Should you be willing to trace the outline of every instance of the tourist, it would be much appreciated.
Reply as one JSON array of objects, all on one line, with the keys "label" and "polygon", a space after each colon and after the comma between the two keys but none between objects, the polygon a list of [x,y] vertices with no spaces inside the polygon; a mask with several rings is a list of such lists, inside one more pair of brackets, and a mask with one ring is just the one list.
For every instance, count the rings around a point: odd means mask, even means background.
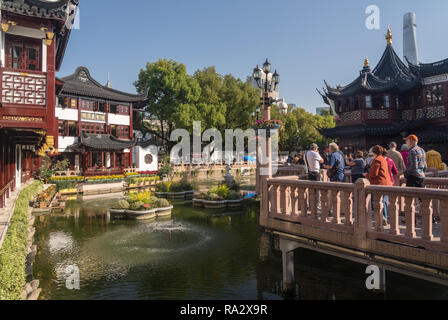
[{"label": "tourist", "polygon": [[342,154],[339,150],[339,146],[335,143],[331,143],[329,146],[330,154],[329,165],[325,165],[325,169],[328,169],[328,178],[329,176],[331,182],[344,182],[345,177],[344,175],[345,163],[344,158]]},{"label": "tourist", "polygon": [[371,165],[374,159],[374,155],[372,151],[374,149],[372,148],[368,151],[370,152],[366,152],[367,155],[366,160],[366,164],[365,168],[364,173],[369,173]]},{"label": "tourist", "polygon": [[402,157],[401,153],[396,150],[397,146],[396,142],[391,142],[389,145],[389,150],[386,155],[386,157],[390,158],[394,163],[397,170],[398,168],[398,173],[392,177],[393,183],[394,185],[399,186],[400,184],[400,176],[402,175],[406,168],[403,157]]},{"label": "tourist", "polygon": [[407,144],[403,144],[401,148],[401,153],[404,163],[405,167],[407,167],[407,161],[409,153],[409,148]]},{"label": "tourist", "polygon": [[[371,185],[393,186],[392,185],[389,172],[389,167],[386,158],[383,156],[384,150],[381,146],[377,145],[371,149],[373,154],[374,158],[371,165],[369,173],[364,174],[369,181]],[[384,194],[382,199],[383,205],[383,225],[388,225],[388,210],[387,206],[388,202],[388,196]],[[374,202],[373,195],[372,197],[372,207]]]},{"label": "tourist", "polygon": [[395,182],[398,176],[398,181],[399,179],[399,172],[393,160],[387,156],[388,152],[386,149],[383,149],[383,156],[386,160],[387,161],[390,178],[392,184],[391,184],[392,186],[395,185]]},{"label": "tourist", "polygon": [[365,178],[364,177],[364,172],[366,165],[366,161],[364,158],[364,153],[361,151],[357,151],[355,159],[349,158],[346,160],[347,165],[351,167],[351,173],[352,183],[354,183],[359,179]]},{"label": "tourist", "polygon": [[296,155],[294,158],[293,163],[294,165],[298,165],[300,160],[299,155]]},{"label": "tourist", "polygon": [[434,149],[434,146],[430,145],[428,147],[428,152],[426,153],[426,157],[427,167],[430,168],[434,168],[440,171],[440,170],[444,170],[444,168],[441,154]]},{"label": "tourist", "polygon": [[422,148],[418,146],[418,137],[414,135],[411,135],[404,139],[409,148],[409,154],[407,160],[407,167],[404,173],[405,177],[407,180],[407,187],[415,187],[424,188],[425,171],[427,170],[426,157],[425,151]]},{"label": "tourist", "polygon": [[329,147],[325,147],[323,155],[324,163],[325,165],[329,165],[330,161],[330,151]]},{"label": "tourist", "polygon": [[317,144],[313,143],[310,147],[310,150],[305,153],[304,157],[305,165],[308,176],[308,180],[313,181],[320,181],[320,166],[324,161],[322,157],[321,157],[319,153],[319,149]]}]

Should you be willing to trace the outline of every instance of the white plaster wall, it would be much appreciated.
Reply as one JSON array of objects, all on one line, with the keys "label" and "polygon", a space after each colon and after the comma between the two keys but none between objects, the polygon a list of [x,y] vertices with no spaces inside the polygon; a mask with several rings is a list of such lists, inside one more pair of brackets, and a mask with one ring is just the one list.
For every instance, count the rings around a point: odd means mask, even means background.
[{"label": "white plaster wall", "polygon": [[58,108],[57,106],[55,113],[56,117],[62,120],[78,121],[78,110],[76,109],[64,108]]},{"label": "white plaster wall", "polygon": [[78,142],[78,137],[58,137],[58,148],[59,152],[65,152],[65,150],[67,147],[72,145]]},{"label": "white plaster wall", "polygon": [[108,120],[109,124],[116,125],[122,125],[129,126],[130,124],[130,116],[113,114],[114,113],[109,113],[108,116]]},{"label": "white plaster wall", "polygon": [[[138,171],[158,171],[158,148],[155,146],[148,146],[147,148],[143,148],[139,146],[137,146],[133,148],[134,158],[134,162],[135,162],[138,169]],[[145,156],[150,153],[153,157],[153,162],[150,164],[146,164],[145,161]]]}]

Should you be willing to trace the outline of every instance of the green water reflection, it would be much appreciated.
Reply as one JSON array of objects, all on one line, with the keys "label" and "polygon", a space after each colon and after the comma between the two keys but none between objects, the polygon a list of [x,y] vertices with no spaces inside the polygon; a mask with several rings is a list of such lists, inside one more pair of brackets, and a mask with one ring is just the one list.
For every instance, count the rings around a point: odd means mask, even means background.
[{"label": "green water reflection", "polygon": [[[192,208],[190,204],[176,204],[172,219],[149,222],[111,221],[107,218],[106,207],[117,200],[113,199],[78,202],[70,204],[64,214],[38,217],[36,224],[36,241],[39,249],[34,268],[34,276],[41,281],[42,299],[282,299],[281,288],[281,257],[277,251],[270,250],[270,240],[258,227],[258,204],[248,202],[240,214],[219,216],[207,211]],[[388,272],[386,293],[371,293],[364,288],[365,266],[303,250],[296,250],[296,279],[299,299],[337,299],[448,298],[447,288]],[[80,270],[80,290],[67,290],[65,268],[75,264]],[[266,258],[260,259],[260,253],[270,253]]]}]

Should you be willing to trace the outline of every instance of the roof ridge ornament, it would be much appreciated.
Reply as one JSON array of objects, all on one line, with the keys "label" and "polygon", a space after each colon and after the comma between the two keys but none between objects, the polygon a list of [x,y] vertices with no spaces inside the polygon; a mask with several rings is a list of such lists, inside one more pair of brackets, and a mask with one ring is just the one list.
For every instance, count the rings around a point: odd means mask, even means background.
[{"label": "roof ridge ornament", "polygon": [[364,62],[364,67],[370,67],[370,63],[368,58],[366,56]]},{"label": "roof ridge ornament", "polygon": [[392,40],[393,38],[390,26],[388,26],[386,38],[387,42],[387,45],[390,46],[392,45]]},{"label": "roof ridge ornament", "polygon": [[369,59],[366,57],[364,61],[364,66],[361,72],[361,74],[368,73],[372,72],[371,71]]}]

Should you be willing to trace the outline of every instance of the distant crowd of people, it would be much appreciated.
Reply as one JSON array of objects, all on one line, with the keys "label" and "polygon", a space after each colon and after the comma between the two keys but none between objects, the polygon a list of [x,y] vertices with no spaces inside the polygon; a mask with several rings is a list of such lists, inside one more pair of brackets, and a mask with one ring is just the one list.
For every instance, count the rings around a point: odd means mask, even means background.
[{"label": "distant crowd of people", "polygon": [[[433,146],[429,146],[428,152],[418,146],[419,138],[415,135],[411,135],[404,139],[406,143],[401,146],[401,150],[397,151],[397,142],[391,142],[387,148],[377,145],[371,148],[368,152],[358,151],[354,154],[344,155],[336,143],[331,143],[320,155],[318,145],[313,143],[310,147],[310,151],[305,152],[302,158],[298,156],[292,160],[293,163],[304,164],[308,175],[308,180],[317,181],[321,181],[321,169],[327,169],[327,174],[331,182],[345,182],[345,171],[346,167],[350,167],[352,183],[354,183],[359,179],[368,179],[371,185],[394,186],[399,186],[401,177],[403,174],[407,181],[407,187],[411,187],[424,188],[425,184],[424,182],[428,168],[434,168],[438,170],[444,170],[448,167],[443,163],[441,154],[435,150]],[[388,210],[387,212],[388,198],[386,194],[383,198],[383,222],[386,226],[388,222]]]}]

